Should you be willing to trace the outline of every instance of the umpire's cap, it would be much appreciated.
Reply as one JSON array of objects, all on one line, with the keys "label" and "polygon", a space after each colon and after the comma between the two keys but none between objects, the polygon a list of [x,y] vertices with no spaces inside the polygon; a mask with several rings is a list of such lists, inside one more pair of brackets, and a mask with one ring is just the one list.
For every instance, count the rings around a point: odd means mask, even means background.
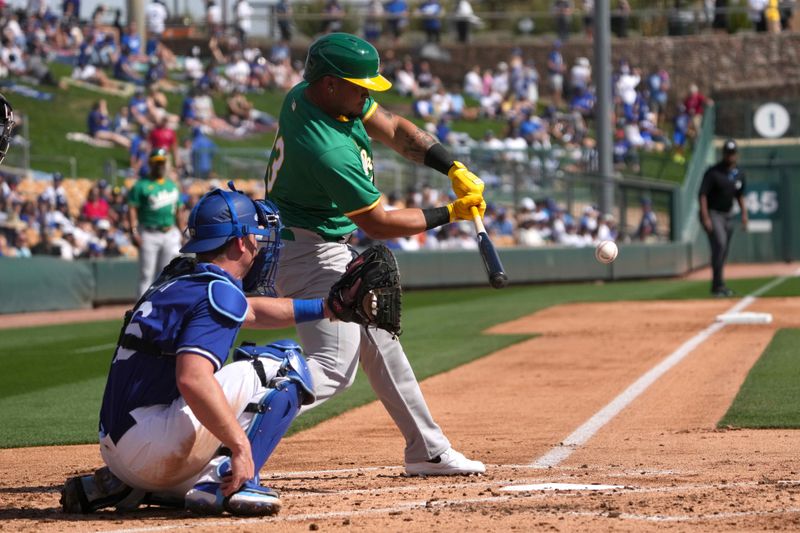
[{"label": "umpire's cap", "polygon": [[722,150],[723,154],[727,154],[736,153],[738,150],[737,144],[734,139],[730,138],[724,142]]},{"label": "umpire's cap", "polygon": [[304,77],[306,81],[313,82],[327,75],[338,77],[365,88],[377,91],[386,91],[391,87],[392,83],[380,74],[380,57],[375,47],[368,42],[354,35],[345,33],[331,33],[321,37],[314,42],[309,49],[305,64]]},{"label": "umpire's cap", "polygon": [[149,155],[149,163],[166,162],[167,160],[167,151],[163,148],[156,148],[151,151]]},{"label": "umpire's cap", "polygon": [[205,194],[194,207],[190,213],[187,230],[191,239],[180,249],[180,253],[195,253],[215,250],[233,238],[239,238],[251,234],[255,235],[258,241],[276,240],[280,225],[277,208],[271,202],[255,201],[237,190],[227,191],[217,188]]}]

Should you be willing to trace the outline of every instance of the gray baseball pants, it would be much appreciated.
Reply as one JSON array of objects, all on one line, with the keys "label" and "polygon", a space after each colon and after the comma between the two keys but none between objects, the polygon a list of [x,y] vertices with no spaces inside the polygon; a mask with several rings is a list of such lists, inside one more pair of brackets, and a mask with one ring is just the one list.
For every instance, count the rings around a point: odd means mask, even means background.
[{"label": "gray baseball pants", "polygon": [[[373,389],[405,438],[405,462],[419,462],[434,458],[449,449],[450,443],[432,417],[410,364],[399,341],[383,330],[367,329],[356,324],[323,319],[296,325],[297,332],[313,377],[317,401],[306,409],[317,406],[350,386],[354,381],[359,360]],[[284,246],[281,250],[276,285],[279,296],[293,298],[312,298],[327,297],[331,286],[338,280],[353,256],[352,249],[345,244],[326,242],[313,232],[291,227],[295,241],[283,240]]]},{"label": "gray baseball pants", "polygon": [[728,213],[709,209],[709,213],[712,225],[712,230],[708,235],[711,252],[711,264],[713,273],[712,286],[711,291],[717,291],[725,287],[723,272],[725,260],[726,261],[734,228],[734,222],[732,216]]},{"label": "gray baseball pants", "polygon": [[148,230],[144,229],[141,233],[141,246],[139,250],[139,280],[138,290],[139,297],[147,290],[164,267],[175,257],[180,254],[181,240],[181,234],[177,227],[173,227],[166,232]]}]

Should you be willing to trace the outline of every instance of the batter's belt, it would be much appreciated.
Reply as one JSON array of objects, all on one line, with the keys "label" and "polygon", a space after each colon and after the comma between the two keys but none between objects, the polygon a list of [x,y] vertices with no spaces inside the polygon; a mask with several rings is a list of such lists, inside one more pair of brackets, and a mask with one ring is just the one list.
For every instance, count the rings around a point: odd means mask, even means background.
[{"label": "batter's belt", "polygon": [[281,239],[288,241],[301,242],[324,243],[324,242],[345,244],[352,234],[352,232],[337,238],[331,237],[324,237],[311,230],[295,227],[284,227],[281,232]]}]

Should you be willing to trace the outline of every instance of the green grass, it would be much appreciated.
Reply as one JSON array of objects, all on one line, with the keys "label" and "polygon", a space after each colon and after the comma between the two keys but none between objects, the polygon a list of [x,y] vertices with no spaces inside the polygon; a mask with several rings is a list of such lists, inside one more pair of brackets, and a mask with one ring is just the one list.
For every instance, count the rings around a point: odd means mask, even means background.
[{"label": "green grass", "polygon": [[797,347],[800,342],[800,329],[782,329],[777,332],[764,352],[751,370],[728,411],[719,423],[718,427],[763,428],[800,428],[800,388],[798,384],[800,377],[800,360],[797,356]]},{"label": "green grass", "polygon": [[[0,375],[0,447],[90,442],[96,441],[97,415],[114,342],[118,334],[120,320],[7,330],[0,335],[0,365],[4,370]],[[708,298],[708,281],[656,280],[600,284],[590,283],[519,286],[500,291],[489,288],[479,288],[408,292],[404,295],[403,344],[417,376],[421,380],[471,361],[527,338],[523,335],[487,335],[480,332],[492,326],[550,306],[573,301],[599,301]],[[353,388],[298,418],[291,431],[304,429],[330,417],[371,401],[375,398],[364,376],[360,372]],[[274,331],[242,330],[238,339],[262,343],[295,336],[293,328]],[[800,296],[800,280],[793,277],[764,296]],[[740,294],[746,294],[766,283],[770,278],[731,280],[730,286]]]}]

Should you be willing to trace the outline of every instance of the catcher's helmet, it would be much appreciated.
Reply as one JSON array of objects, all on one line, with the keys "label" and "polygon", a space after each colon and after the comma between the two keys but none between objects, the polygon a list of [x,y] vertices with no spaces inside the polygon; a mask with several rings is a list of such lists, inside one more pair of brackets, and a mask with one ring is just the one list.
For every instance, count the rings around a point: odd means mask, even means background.
[{"label": "catcher's helmet", "polygon": [[15,125],[13,110],[10,104],[1,93],[0,96],[0,164],[5,157],[9,147],[12,131]]},{"label": "catcher's helmet", "polygon": [[374,46],[357,36],[345,33],[332,33],[323,36],[316,40],[310,47],[305,64],[304,77],[306,81],[313,82],[327,75],[338,77],[371,90],[380,91],[386,91],[391,87],[392,83],[380,74],[380,57]]},{"label": "catcher's helmet", "polygon": [[180,249],[181,253],[204,252],[215,250],[231,239],[243,237],[249,234],[255,235],[261,247],[273,243],[279,243],[280,220],[276,206],[270,202],[261,200],[255,201],[233,188],[230,182],[231,192],[217,188],[205,194],[192,209],[188,222],[188,232],[191,239]]},{"label": "catcher's helmet", "polygon": [[156,148],[151,151],[149,155],[149,163],[151,164],[159,162],[167,162],[167,151],[163,148]]}]

